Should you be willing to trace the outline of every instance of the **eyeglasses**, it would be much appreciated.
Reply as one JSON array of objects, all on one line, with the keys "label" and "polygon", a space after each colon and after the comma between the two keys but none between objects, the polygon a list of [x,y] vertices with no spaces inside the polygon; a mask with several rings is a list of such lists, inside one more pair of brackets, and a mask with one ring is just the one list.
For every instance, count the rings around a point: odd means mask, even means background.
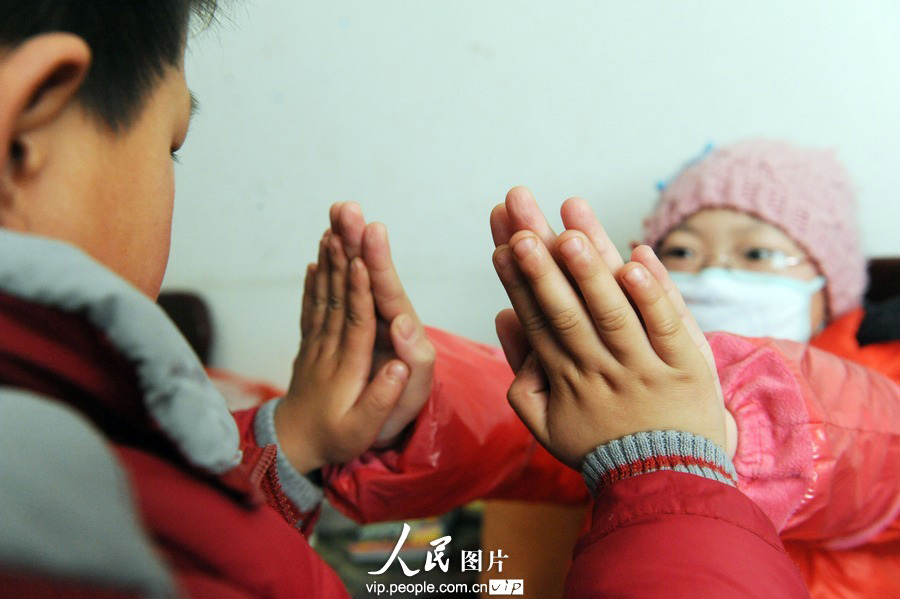
[{"label": "eyeglasses", "polygon": [[791,267],[800,265],[808,261],[807,257],[790,255],[781,250],[758,246],[748,246],[717,254],[709,254],[705,250],[681,245],[672,245],[659,248],[657,253],[661,261],[669,270],[678,271],[697,272],[706,267],[715,266],[761,272],[779,272]]}]

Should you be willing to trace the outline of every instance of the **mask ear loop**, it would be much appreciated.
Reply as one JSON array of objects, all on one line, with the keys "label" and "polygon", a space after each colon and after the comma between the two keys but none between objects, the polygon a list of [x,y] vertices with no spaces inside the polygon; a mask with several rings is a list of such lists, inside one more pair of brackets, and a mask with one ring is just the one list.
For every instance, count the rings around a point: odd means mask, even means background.
[{"label": "mask ear loop", "polygon": [[[817,328],[813,333],[813,337],[819,334],[827,328],[829,310],[828,305],[827,294],[823,293],[823,298],[825,303],[825,307],[822,318]],[[811,284],[814,280],[819,283],[818,288],[814,289],[813,294],[819,291],[823,291],[827,285],[827,279],[822,275],[818,275],[816,278],[811,280]]]}]

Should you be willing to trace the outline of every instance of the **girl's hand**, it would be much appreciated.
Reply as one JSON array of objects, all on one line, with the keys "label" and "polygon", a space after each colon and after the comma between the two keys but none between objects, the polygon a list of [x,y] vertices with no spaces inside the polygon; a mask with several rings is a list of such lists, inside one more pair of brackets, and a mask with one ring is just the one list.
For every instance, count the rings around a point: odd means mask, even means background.
[{"label": "girl's hand", "polygon": [[[715,377],[665,291],[642,264],[628,263],[618,270],[618,282],[593,243],[582,231],[568,230],[556,240],[559,258],[575,284],[571,284],[540,238],[530,230],[513,233],[508,245],[502,243],[494,253],[494,262],[531,350],[521,363],[508,394],[510,404],[534,435],[555,457],[578,470],[585,456],[599,445],[638,431],[677,429],[704,436],[725,447],[724,411]],[[508,326],[510,315],[501,312],[497,325]]]},{"label": "girl's hand", "polygon": [[[557,237],[544,216],[530,191],[523,187],[515,187],[508,192],[504,203],[495,206],[491,214],[490,222],[495,245],[508,244],[511,237],[516,231],[529,230],[537,234],[565,273],[566,267],[558,251]],[[631,259],[644,265],[659,283],[678,313],[695,344],[705,358],[711,375],[717,382],[716,388],[720,401],[724,406],[714,357],[710,345],[686,306],[679,292],[663,266],[650,248],[643,246],[633,250]],[[612,274],[616,276],[624,265],[623,260],[601,224],[587,202],[581,198],[573,197],[565,201],[560,209],[563,224],[566,228],[579,230],[587,236]],[[509,362],[514,371],[518,371],[530,348],[517,320],[513,313],[497,315],[497,331]],[[724,410],[726,437],[724,448],[729,457],[733,457],[737,448],[737,429],[734,419],[728,411]]]}]

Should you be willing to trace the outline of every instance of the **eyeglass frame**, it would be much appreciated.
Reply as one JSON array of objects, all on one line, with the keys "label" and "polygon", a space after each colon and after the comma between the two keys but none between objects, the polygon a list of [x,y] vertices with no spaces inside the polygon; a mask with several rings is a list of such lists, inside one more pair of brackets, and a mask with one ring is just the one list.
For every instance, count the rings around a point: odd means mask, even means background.
[{"label": "eyeglass frame", "polygon": [[[791,255],[782,250],[760,246],[751,246],[740,250],[734,249],[729,252],[721,252],[714,254],[703,251],[698,265],[689,269],[673,269],[666,262],[665,248],[661,242],[655,249],[656,253],[663,265],[673,270],[681,270],[687,272],[698,272],[715,264],[725,269],[748,270],[758,272],[766,272],[781,273],[787,269],[811,262],[808,257]],[[768,265],[765,269],[743,268],[736,265],[738,253],[745,254],[754,250],[764,250],[781,258],[778,265]],[[698,250],[680,245],[670,249],[680,248],[695,252]]]}]

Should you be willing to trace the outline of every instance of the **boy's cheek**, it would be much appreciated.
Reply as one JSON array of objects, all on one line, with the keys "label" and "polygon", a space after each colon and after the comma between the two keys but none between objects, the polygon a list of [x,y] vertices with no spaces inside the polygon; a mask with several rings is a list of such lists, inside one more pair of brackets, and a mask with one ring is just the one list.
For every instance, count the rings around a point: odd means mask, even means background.
[{"label": "boy's cheek", "polygon": [[133,284],[149,297],[155,299],[158,294],[166,269],[170,252],[174,194],[174,179],[171,163],[166,155],[166,164],[158,164],[135,179],[127,186],[133,192],[128,194],[128,189],[119,189],[115,201],[121,202],[120,210],[129,212],[127,216],[116,221],[114,225],[115,231],[108,231],[108,243],[102,250],[108,260],[100,260]]}]

